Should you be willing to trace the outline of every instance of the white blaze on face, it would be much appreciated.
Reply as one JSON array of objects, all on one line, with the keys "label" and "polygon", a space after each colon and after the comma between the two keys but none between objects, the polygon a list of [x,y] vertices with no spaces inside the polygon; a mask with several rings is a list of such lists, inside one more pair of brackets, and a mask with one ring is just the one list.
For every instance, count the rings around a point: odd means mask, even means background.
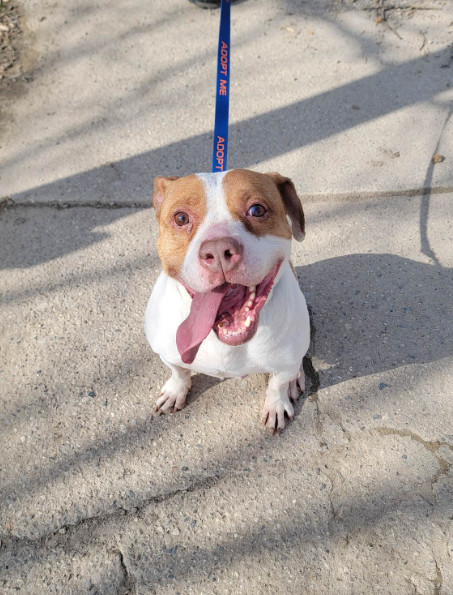
[{"label": "white blaze on face", "polygon": [[291,240],[277,235],[268,234],[259,236],[246,229],[243,222],[239,220],[235,212],[235,218],[227,206],[223,181],[225,176],[228,172],[197,174],[204,184],[207,202],[206,216],[199,226],[190,244],[185,257],[181,274],[182,281],[195,292],[205,292],[213,289],[207,270],[201,265],[199,257],[200,247],[204,241],[227,237],[231,237],[238,241],[243,247],[243,258],[228,278],[229,282],[247,286],[258,285],[278,261],[289,258],[291,247]]}]

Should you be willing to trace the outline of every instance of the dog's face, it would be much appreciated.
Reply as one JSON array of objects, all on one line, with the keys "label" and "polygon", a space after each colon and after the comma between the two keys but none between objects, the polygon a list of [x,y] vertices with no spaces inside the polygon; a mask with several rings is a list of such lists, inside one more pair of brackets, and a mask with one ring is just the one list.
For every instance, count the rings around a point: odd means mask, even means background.
[{"label": "dog's face", "polygon": [[302,241],[304,234],[304,217],[301,204],[291,181],[277,174],[262,174],[246,170],[232,170],[225,173],[201,174],[177,178],[156,177],[154,185],[153,202],[160,228],[158,251],[165,272],[182,283],[194,299],[192,309],[202,309],[199,318],[205,319],[217,307],[212,326],[220,340],[235,346],[253,337],[258,320],[258,314],[271,290],[281,264],[290,255],[291,235]]}]

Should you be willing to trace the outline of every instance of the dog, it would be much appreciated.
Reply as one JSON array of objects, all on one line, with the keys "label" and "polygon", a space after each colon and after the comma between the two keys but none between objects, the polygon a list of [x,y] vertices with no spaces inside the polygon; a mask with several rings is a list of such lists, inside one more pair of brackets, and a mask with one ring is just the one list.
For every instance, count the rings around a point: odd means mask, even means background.
[{"label": "dog", "polygon": [[243,169],[234,169],[225,172],[188,175],[184,177],[155,177],[153,193],[153,202],[159,226],[158,252],[163,268],[150,297],[145,316],[145,333],[152,349],[171,370],[171,376],[162,388],[154,410],[159,414],[183,409],[191,383],[191,370],[220,378],[245,376],[257,373],[270,373],[262,416],[263,423],[272,433],[281,431],[285,426],[285,415],[292,420],[294,415],[293,403],[306,388],[302,362],[310,343],[310,327],[307,305],[290,260],[292,237],[301,242],[305,234],[305,221],[302,205],[291,180],[276,173],[263,174]]}]

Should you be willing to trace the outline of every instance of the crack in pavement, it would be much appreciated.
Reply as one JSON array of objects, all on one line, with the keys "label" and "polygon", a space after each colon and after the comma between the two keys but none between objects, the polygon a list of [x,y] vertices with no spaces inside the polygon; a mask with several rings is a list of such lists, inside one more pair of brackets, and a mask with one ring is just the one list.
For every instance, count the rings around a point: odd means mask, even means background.
[{"label": "crack in pavement", "polygon": [[434,490],[434,486],[441,477],[448,474],[452,466],[452,464],[439,455],[438,451],[441,447],[445,447],[453,452],[453,446],[446,442],[436,441],[427,441],[413,431],[406,429],[399,429],[386,427],[382,427],[376,429],[379,434],[383,436],[391,436],[408,437],[412,440],[420,444],[430,452],[435,458],[438,464],[439,468],[433,476],[430,481],[421,486],[422,491],[428,484],[433,499],[435,501],[432,501],[427,493],[420,493],[420,496],[433,506],[437,500]]},{"label": "crack in pavement", "polygon": [[[322,423],[320,418],[319,401],[318,391],[320,387],[320,379],[319,374],[314,367],[312,360],[313,355],[315,354],[316,336],[316,328],[314,322],[314,312],[312,307],[307,303],[307,308],[309,313],[310,331],[310,344],[309,349],[302,362],[304,372],[306,376],[310,381],[311,386],[309,391],[306,391],[310,401],[314,403],[316,408],[316,431],[318,435],[322,433]],[[298,282],[300,282],[299,278],[297,277]]]},{"label": "crack in pavement", "polygon": [[[324,469],[321,474],[327,479],[330,484],[330,488],[328,493],[328,497],[330,508],[330,518],[328,522],[328,528],[331,536],[343,531],[344,535],[343,540],[346,547],[350,546],[350,534],[348,522],[344,522],[344,519],[341,513],[341,507],[337,508],[335,500],[341,497],[342,493],[342,488],[345,482],[345,479],[338,469],[330,469],[330,471]],[[431,554],[435,565],[436,575],[433,579],[413,568],[410,571],[422,579],[427,581],[433,585],[433,595],[442,595],[443,591],[443,577],[440,565],[433,552],[431,550]],[[421,593],[414,582],[409,578],[405,578],[406,582],[414,589],[414,594]],[[445,531],[441,525],[437,525],[441,530],[445,538],[447,538]],[[399,556],[399,552],[393,548],[395,556]],[[428,501],[422,495],[422,498],[432,505],[432,503]],[[385,435],[393,434],[393,432],[387,432]],[[397,430],[395,434],[400,435]],[[448,548],[448,541],[447,539],[447,550]]]},{"label": "crack in pavement", "polygon": [[[412,575],[418,577],[424,581],[430,582],[433,586],[434,590],[432,591],[433,595],[441,595],[442,591],[442,576],[440,573],[440,583],[439,580],[439,572],[440,572],[437,561],[433,556],[434,561],[436,568],[436,578],[432,579],[418,571],[411,569]],[[410,585],[413,589],[413,595],[422,595],[427,592],[424,588],[422,592],[419,590],[416,583],[413,580],[413,576],[405,579],[408,585]]]},{"label": "crack in pavement", "polygon": [[451,445],[447,442],[439,441],[425,441],[422,437],[411,430],[407,429],[402,429],[387,427],[381,427],[376,430],[382,435],[397,435],[401,437],[409,437],[413,440],[421,444],[431,452],[434,454],[436,453],[438,449],[444,446],[448,448],[453,452],[453,445]]},{"label": "crack in pavement", "polygon": [[441,595],[442,591],[443,583],[443,578],[441,570],[439,565],[435,557],[433,555],[434,563],[435,561],[436,573],[436,577],[433,582],[435,587],[434,594],[437,595]]},{"label": "crack in pavement", "polygon": [[310,356],[305,356],[303,360],[303,368],[305,375],[309,378],[311,385],[310,390],[306,392],[310,402],[314,402],[316,409],[316,432],[321,435],[322,432],[322,424],[320,416],[319,399],[318,390],[320,386],[320,381],[318,372],[315,369],[313,365],[312,360]]},{"label": "crack in pavement", "polygon": [[445,447],[453,452],[453,445],[451,445],[447,442],[439,441],[428,441],[423,439],[422,437],[411,430],[407,429],[402,429],[387,427],[381,427],[376,429],[381,436],[392,435],[396,435],[402,437],[408,437],[421,444],[439,460],[444,462],[446,465],[451,466],[451,464],[436,453],[441,447]]},{"label": "crack in pavement", "polygon": [[[9,196],[4,196],[0,198],[0,211],[21,208],[53,208],[60,210],[75,208],[121,209],[143,209],[152,208],[151,199],[144,201],[133,202],[125,201],[79,201],[75,202],[61,201],[43,201],[35,202],[29,201],[17,202]],[[352,193],[327,193],[311,194],[305,193],[300,195],[304,202],[313,202],[327,200],[366,200],[372,198],[387,198],[404,196],[407,197],[412,197],[428,195],[448,194],[453,192],[453,186],[442,186],[440,187],[422,187],[400,190],[378,191],[367,191]]]},{"label": "crack in pavement", "polygon": [[136,588],[135,581],[127,566],[124,554],[121,548],[117,538],[117,547],[111,551],[119,556],[120,565],[124,575],[124,580],[118,592],[118,595],[136,595]]},{"label": "crack in pavement", "polygon": [[394,5],[384,6],[381,4],[375,4],[377,5],[366,7],[362,7],[358,10],[363,11],[367,11],[380,10],[384,9],[386,11],[392,11],[396,10],[407,11],[439,11],[443,9],[439,7],[434,7],[414,5],[410,4],[402,5]]},{"label": "crack in pavement", "polygon": [[94,201],[62,202],[55,201],[29,202],[22,202],[18,203],[9,197],[0,199],[0,212],[5,209],[5,211],[22,208],[53,208],[57,210],[63,210],[75,208],[117,209],[139,209],[152,208],[151,200],[144,202],[112,201],[110,202]]},{"label": "crack in pavement", "polygon": [[153,503],[157,504],[168,501],[179,494],[193,492],[214,486],[221,478],[220,474],[214,474],[205,477],[184,488],[179,488],[163,494],[149,497],[144,499],[135,506],[130,509],[126,509],[120,507],[110,511],[102,512],[96,515],[86,517],[73,524],[62,525],[51,531],[41,536],[34,538],[4,534],[0,535],[0,541],[2,545],[2,549],[6,549],[23,544],[34,546],[45,547],[45,542],[52,538],[57,538],[58,544],[63,545],[73,533],[83,527],[90,524],[97,525],[103,522],[117,519],[121,517],[138,517],[141,511]]}]

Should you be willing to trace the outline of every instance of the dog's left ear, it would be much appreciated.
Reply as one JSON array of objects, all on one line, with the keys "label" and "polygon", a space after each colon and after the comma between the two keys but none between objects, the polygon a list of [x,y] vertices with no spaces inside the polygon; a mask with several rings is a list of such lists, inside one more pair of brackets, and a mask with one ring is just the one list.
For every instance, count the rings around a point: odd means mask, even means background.
[{"label": "dog's left ear", "polygon": [[152,204],[155,209],[156,214],[156,218],[159,220],[160,211],[162,203],[164,199],[169,183],[179,178],[176,176],[165,177],[161,176],[157,176],[154,180],[153,191]]},{"label": "dog's left ear", "polygon": [[302,241],[305,236],[305,218],[301,202],[298,196],[293,182],[288,178],[276,173],[268,173],[267,175],[273,180],[277,187],[285,207],[286,212],[291,221],[292,227],[292,234],[297,241]]}]

